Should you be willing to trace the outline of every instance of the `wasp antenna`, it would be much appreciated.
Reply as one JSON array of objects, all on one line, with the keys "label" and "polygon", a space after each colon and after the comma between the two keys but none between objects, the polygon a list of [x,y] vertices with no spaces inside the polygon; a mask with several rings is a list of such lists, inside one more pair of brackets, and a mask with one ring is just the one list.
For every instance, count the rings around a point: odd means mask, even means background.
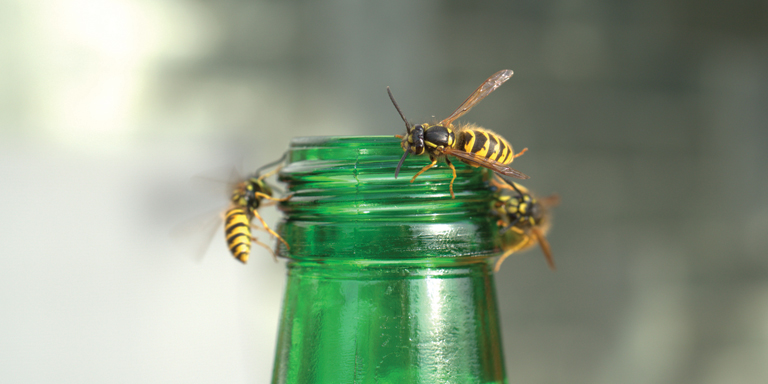
[{"label": "wasp antenna", "polygon": [[518,194],[520,198],[523,198],[523,193],[519,190],[514,182],[509,182],[509,183],[512,187]]},{"label": "wasp antenna", "polygon": [[395,100],[389,87],[387,85],[387,90],[389,97],[391,100],[397,111],[406,125],[407,133],[410,133],[411,129],[411,124],[407,121],[398,105]]},{"label": "wasp antenna", "polygon": [[523,193],[519,190],[515,182],[511,181],[507,176],[503,175],[496,174],[497,176],[510,186],[511,186],[513,190],[517,192],[520,197],[523,197]]},{"label": "wasp antenna", "polygon": [[283,162],[287,157],[288,151],[284,152],[280,158],[272,162],[262,166],[255,171],[254,176],[254,177],[258,178],[263,170],[271,168]]},{"label": "wasp antenna", "polygon": [[397,166],[395,174],[395,177],[396,179],[398,175],[402,165],[404,162],[409,153],[410,147],[406,142],[406,149]]}]

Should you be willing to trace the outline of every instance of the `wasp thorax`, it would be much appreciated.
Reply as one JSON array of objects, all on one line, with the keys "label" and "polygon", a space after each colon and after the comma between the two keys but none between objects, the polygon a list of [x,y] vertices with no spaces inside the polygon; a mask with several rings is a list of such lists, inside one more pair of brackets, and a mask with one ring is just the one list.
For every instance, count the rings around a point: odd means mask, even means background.
[{"label": "wasp thorax", "polygon": [[433,147],[442,147],[444,148],[453,147],[455,143],[455,134],[451,128],[441,125],[433,125],[429,126],[425,125],[424,132],[424,141],[428,143]]},{"label": "wasp thorax", "polygon": [[254,178],[245,183],[244,198],[243,197],[244,203],[243,205],[252,210],[258,209],[261,201],[264,195],[271,196],[273,195],[271,188],[261,180]]}]

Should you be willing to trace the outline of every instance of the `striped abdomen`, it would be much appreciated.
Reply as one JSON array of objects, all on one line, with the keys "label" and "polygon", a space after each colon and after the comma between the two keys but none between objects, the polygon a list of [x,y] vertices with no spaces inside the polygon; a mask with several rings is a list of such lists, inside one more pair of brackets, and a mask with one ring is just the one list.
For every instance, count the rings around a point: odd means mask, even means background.
[{"label": "striped abdomen", "polygon": [[250,254],[251,242],[250,219],[243,208],[237,207],[233,207],[228,210],[225,215],[225,231],[226,241],[230,251],[235,258],[244,263],[246,263]]},{"label": "striped abdomen", "polygon": [[[472,126],[460,129],[459,137],[456,148],[468,152],[505,164],[509,164],[513,161],[514,157],[512,146],[501,136],[491,131],[484,129]],[[469,165],[478,166],[473,164]]]}]

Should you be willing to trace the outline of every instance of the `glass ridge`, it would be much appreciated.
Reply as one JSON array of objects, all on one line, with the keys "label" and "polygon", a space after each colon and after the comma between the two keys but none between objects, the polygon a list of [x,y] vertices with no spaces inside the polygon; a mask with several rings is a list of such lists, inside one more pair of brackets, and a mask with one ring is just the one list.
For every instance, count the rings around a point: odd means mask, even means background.
[{"label": "glass ridge", "polygon": [[[394,179],[394,168],[403,152],[398,139],[391,136],[368,136],[364,137],[321,137],[297,138],[292,141],[286,166],[280,173],[280,180],[285,183],[293,197],[279,206],[287,217],[279,226],[281,235],[291,244],[290,255],[282,246],[278,252],[293,259],[320,257],[367,259],[390,258],[459,257],[489,255],[498,252],[495,222],[488,212],[493,193],[484,184],[484,173],[456,160],[457,177],[454,187],[456,199],[451,199],[449,194],[450,170],[444,163],[424,173],[413,183],[409,182],[412,176],[429,162],[427,156],[409,156],[398,178]],[[381,250],[389,250],[385,256]]]}]

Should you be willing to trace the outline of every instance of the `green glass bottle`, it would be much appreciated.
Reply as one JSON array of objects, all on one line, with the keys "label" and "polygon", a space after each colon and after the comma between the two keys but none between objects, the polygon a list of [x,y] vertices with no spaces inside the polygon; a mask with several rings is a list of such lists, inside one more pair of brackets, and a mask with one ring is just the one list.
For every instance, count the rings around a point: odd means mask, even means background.
[{"label": "green glass bottle", "polygon": [[315,137],[292,140],[286,166],[278,175],[294,196],[280,206],[286,216],[277,228],[291,248],[279,247],[280,255],[289,258],[287,284],[282,311],[272,383],[506,383],[491,256],[498,255],[497,227],[488,209],[493,198],[480,169],[457,162],[456,199],[449,197],[450,170],[445,166],[428,170],[412,184],[409,179],[429,161],[424,157],[409,156],[398,179],[393,174],[402,151],[399,138],[374,136],[370,137]]}]

